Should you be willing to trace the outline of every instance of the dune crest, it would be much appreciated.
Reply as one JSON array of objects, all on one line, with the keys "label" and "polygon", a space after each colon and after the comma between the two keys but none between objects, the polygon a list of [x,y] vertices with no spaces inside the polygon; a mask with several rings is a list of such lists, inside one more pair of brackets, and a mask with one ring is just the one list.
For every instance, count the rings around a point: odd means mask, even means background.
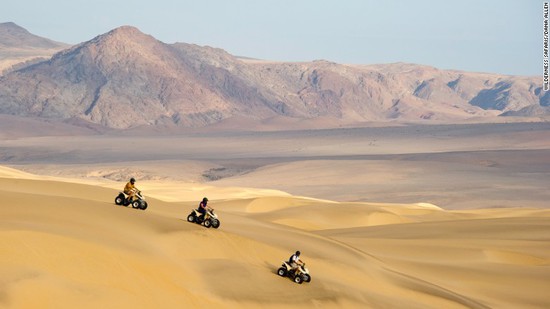
[{"label": "dune crest", "polygon": [[510,264],[525,265],[532,265],[539,266],[550,265],[550,260],[531,255],[521,253],[517,252],[497,250],[485,250],[484,253],[488,261],[496,263]]},{"label": "dune crest", "polygon": [[[547,248],[547,236],[550,229],[550,209],[522,209],[446,211],[428,204],[346,203],[282,195],[259,196],[262,191],[208,186],[209,195],[218,197],[210,202],[222,220],[220,229],[208,229],[186,221],[187,213],[196,206],[194,201],[180,200],[182,187],[145,183],[143,187],[165,200],[150,197],[147,211],[117,206],[112,201],[118,190],[100,181],[94,185],[47,179],[34,179],[32,175],[0,166],[0,192],[3,204],[0,210],[0,305],[7,308],[92,308],[105,307],[128,308],[172,308],[177,307],[264,308],[323,307],[366,308],[398,307],[417,308],[494,308],[509,307],[537,308],[550,306],[547,296],[550,254]],[[276,274],[277,267],[295,250],[301,250],[312,275],[312,282],[300,286]],[[203,194],[203,187],[186,187],[189,192],[194,189]]]},{"label": "dune crest", "polygon": [[28,173],[15,169],[4,166],[0,166],[0,177],[3,178],[9,178],[30,179],[36,179],[39,178],[35,175]]}]

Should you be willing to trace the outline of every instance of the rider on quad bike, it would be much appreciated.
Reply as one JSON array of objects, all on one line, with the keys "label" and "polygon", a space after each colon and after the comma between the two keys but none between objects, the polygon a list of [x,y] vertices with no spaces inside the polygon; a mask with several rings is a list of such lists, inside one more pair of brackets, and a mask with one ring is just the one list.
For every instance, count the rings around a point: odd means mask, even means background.
[{"label": "rider on quad bike", "polygon": [[311,282],[311,276],[308,269],[305,267],[305,263],[299,258],[300,254],[300,251],[296,251],[288,260],[283,261],[281,267],[277,271],[277,275],[284,277],[289,277],[296,283],[301,284],[304,282]]},{"label": "rider on quad bike", "polygon": [[146,201],[141,192],[135,185],[135,179],[131,178],[129,182],[125,186],[123,192],[119,192],[119,193],[115,198],[115,204],[118,205],[127,206],[132,205],[133,209],[138,209],[145,210],[148,206]]},{"label": "rider on quad bike", "polygon": [[299,269],[300,266],[304,266],[305,263],[299,258],[300,254],[301,254],[300,251],[296,251],[293,255],[291,255],[289,259],[289,263],[296,275],[298,273]]},{"label": "rider on quad bike", "polygon": [[127,196],[128,194],[128,200],[130,203],[132,202],[134,197],[139,190],[134,184],[135,184],[135,179],[132,177],[129,182],[125,185],[123,193],[124,192]]},{"label": "rider on quad bike", "polygon": [[208,228],[212,227],[215,228],[219,228],[220,222],[217,215],[211,207],[207,206],[208,200],[205,196],[200,203],[197,209],[193,209],[187,218],[187,222],[192,222],[203,225]]},{"label": "rider on quad bike", "polygon": [[207,210],[208,197],[207,199],[205,196],[199,204],[199,208],[198,206],[197,210],[200,214],[201,212],[201,219],[204,220]]}]

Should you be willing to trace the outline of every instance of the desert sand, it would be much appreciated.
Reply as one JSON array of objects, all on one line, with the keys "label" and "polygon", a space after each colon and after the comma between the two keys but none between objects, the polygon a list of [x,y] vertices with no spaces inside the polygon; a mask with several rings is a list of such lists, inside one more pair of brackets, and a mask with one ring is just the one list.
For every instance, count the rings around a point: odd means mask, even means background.
[{"label": "desert sand", "polygon": [[[550,209],[519,209],[444,210],[432,204],[351,203],[299,197],[275,190],[199,185],[190,183],[158,180],[140,181],[140,189],[147,193],[149,208],[144,211],[114,205],[113,200],[123,182],[87,180],[34,175],[5,167],[0,167],[0,221],[0,306],[4,308],[195,308],[211,307],[230,308],[291,308],[295,307],[344,308],[544,308],[550,306],[550,252],[548,242],[550,227]],[[280,262],[299,248],[312,274],[312,282],[299,285],[275,274]],[[196,204],[193,198],[208,195],[221,220],[221,227],[216,230],[186,222],[186,216]]]},{"label": "desert sand", "polygon": [[[33,136],[33,122],[26,122],[19,131],[12,128],[0,140],[0,308],[296,308],[549,308],[550,283],[550,214],[548,185],[550,178],[549,124],[519,124],[423,126],[268,132],[233,132],[219,131],[165,135],[125,132],[107,134],[73,131],[74,136],[63,136],[66,128],[42,123],[44,136]],[[276,269],[297,249],[312,273],[312,282],[299,285],[276,274]],[[114,198],[130,176],[135,176],[150,206],[144,211],[114,205]],[[209,229],[186,221],[187,215],[205,195],[222,220],[220,229]]]}]

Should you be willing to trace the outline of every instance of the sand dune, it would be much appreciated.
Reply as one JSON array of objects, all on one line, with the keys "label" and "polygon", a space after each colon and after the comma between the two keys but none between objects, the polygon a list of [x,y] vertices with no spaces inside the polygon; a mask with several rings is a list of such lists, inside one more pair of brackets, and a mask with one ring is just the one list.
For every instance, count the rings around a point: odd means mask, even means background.
[{"label": "sand dune", "polygon": [[[238,308],[290,308],[294,307],[347,308],[541,308],[549,306],[550,249],[547,238],[550,231],[550,209],[503,209],[446,211],[429,204],[343,203],[288,195],[282,192],[216,187],[198,188],[208,192],[222,221],[220,230],[209,229],[186,222],[185,218],[196,203],[184,195],[197,188],[165,185],[164,190],[156,192],[161,199],[149,198],[149,208],[145,211],[117,206],[112,201],[117,192],[114,183],[79,183],[34,175],[2,167],[0,171],[0,240],[0,308],[196,308],[205,307]],[[280,262],[299,248],[314,277],[311,283],[299,285],[274,273]],[[160,182],[141,184],[153,193]]]}]

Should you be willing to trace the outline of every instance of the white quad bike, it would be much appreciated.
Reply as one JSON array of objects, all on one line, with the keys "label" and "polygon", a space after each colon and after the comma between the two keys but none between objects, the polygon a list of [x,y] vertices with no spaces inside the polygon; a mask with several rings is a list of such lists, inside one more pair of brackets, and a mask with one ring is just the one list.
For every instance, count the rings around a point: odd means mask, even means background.
[{"label": "white quad bike", "polygon": [[192,211],[188,216],[187,219],[188,222],[192,222],[203,225],[208,228],[213,227],[217,229],[220,225],[220,222],[218,218],[217,214],[214,213],[214,209],[208,207],[206,213],[204,217],[202,215],[198,210],[194,209]]},{"label": "white quad bike", "polygon": [[283,262],[281,266],[278,270],[277,272],[279,276],[285,277],[289,277],[295,282],[299,284],[301,284],[304,282],[309,282],[311,281],[311,277],[309,273],[309,270],[305,267],[305,263],[302,265],[298,267],[297,271],[293,270],[291,265],[287,261],[283,261]]},{"label": "white quad bike", "polygon": [[128,195],[123,192],[119,192],[118,196],[115,199],[115,204],[118,205],[127,206],[131,205],[134,209],[138,209],[145,210],[148,206],[148,205],[141,193],[141,191],[137,191],[134,197],[133,201],[130,201],[129,195]]}]

